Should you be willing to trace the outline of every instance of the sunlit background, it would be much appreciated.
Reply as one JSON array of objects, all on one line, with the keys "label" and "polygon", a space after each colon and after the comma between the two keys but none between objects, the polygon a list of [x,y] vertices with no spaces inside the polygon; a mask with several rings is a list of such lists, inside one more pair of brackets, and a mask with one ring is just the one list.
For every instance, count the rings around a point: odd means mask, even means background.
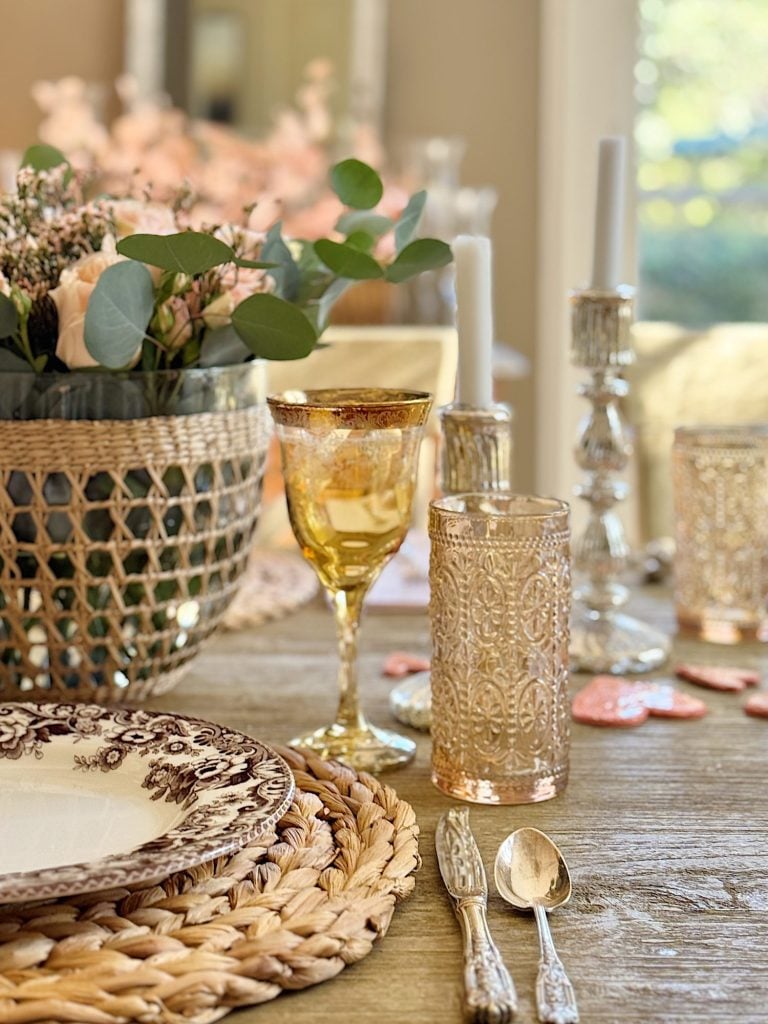
[{"label": "sunlit background", "polygon": [[756,0],[641,0],[635,95],[639,106],[636,122],[641,318],[701,326],[724,321],[768,321],[768,76],[766,72],[766,44],[768,40],[768,3]]}]

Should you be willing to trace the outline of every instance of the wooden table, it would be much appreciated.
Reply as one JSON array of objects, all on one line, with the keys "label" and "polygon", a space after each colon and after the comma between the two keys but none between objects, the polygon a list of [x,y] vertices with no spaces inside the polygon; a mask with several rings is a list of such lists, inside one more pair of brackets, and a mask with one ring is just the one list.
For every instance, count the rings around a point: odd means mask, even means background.
[{"label": "wooden table", "polygon": [[[768,1019],[768,721],[749,718],[742,711],[743,696],[714,693],[681,683],[681,687],[704,698],[712,710],[704,720],[676,722],[655,719],[631,731],[574,726],[570,784],[565,795],[547,803],[520,807],[472,807],[471,821],[487,868],[491,869],[497,845],[515,827],[531,824],[550,833],[563,850],[573,874],[572,902],[551,916],[555,941],[577,990],[583,1024],[722,1022],[762,1024]],[[429,738],[414,732],[420,743],[415,763],[386,777],[415,808],[421,828],[423,864],[413,898],[396,912],[389,934],[370,956],[329,983],[232,1015],[233,1024],[354,1022],[358,1024],[458,1024],[461,1020],[462,973],[459,929],[437,871],[433,842],[436,820],[452,803],[429,782]],[[329,721],[334,709],[335,657],[330,614],[318,603],[288,618],[251,632],[226,635],[212,642],[179,689],[151,705],[215,719],[282,743],[301,728]],[[428,652],[427,616],[370,614],[364,623],[362,660],[364,705],[374,719],[386,724],[389,683],[379,675],[384,656],[394,649]],[[489,902],[489,922],[517,985],[520,1001],[519,1022],[536,1021],[533,997],[538,951],[534,919],[514,913],[492,892]],[[766,659],[759,647],[730,649],[679,642],[676,654],[685,659],[757,667]]]}]

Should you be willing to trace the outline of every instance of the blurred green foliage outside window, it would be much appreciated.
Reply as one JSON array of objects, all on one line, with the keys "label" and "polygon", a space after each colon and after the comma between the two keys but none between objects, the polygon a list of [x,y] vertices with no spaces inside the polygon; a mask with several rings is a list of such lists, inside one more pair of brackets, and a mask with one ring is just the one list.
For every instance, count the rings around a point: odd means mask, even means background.
[{"label": "blurred green foliage outside window", "polygon": [[635,72],[636,96],[639,106],[635,133],[638,157],[638,197],[640,278],[638,316],[646,320],[667,320],[693,327],[732,321],[768,321],[768,0],[640,0],[640,42]]}]

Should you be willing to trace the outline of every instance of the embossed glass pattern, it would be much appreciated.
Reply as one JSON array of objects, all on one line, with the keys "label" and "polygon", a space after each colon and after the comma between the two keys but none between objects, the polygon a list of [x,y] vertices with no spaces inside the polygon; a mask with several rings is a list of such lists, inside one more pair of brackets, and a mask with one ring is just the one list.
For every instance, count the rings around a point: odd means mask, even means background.
[{"label": "embossed glass pattern", "polygon": [[440,498],[430,505],[432,662],[432,780],[441,790],[453,796],[482,803],[526,803],[549,799],[562,790],[567,782],[569,738],[568,665],[570,597],[569,512],[566,502],[500,493],[473,493]]},{"label": "embossed glass pattern", "polygon": [[675,570],[675,606],[680,628],[710,642],[735,643],[746,640],[768,640],[768,424],[738,426],[677,428],[672,456],[676,543]]}]

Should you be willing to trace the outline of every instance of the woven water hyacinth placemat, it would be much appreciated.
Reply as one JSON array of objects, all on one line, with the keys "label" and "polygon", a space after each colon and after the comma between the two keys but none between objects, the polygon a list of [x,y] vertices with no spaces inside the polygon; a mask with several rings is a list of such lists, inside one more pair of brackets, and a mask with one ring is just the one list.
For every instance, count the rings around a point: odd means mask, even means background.
[{"label": "woven water hyacinth placemat", "polygon": [[0,1020],[5,1024],[76,1021],[80,1024],[181,1024],[209,1024],[236,1008],[269,1001],[285,990],[297,990],[328,979],[369,953],[375,940],[386,933],[396,904],[411,893],[418,864],[417,827],[412,808],[377,779],[290,749],[277,748],[296,773],[295,801],[273,834],[231,856],[173,875],[159,883],[43,903],[0,907]]},{"label": "woven water hyacinth placemat", "polygon": [[312,599],[318,591],[319,587],[315,571],[296,553],[256,547],[251,553],[248,564],[241,578],[238,590],[224,615],[222,624],[225,629],[238,630],[260,625],[265,622],[282,617],[298,609]]}]

